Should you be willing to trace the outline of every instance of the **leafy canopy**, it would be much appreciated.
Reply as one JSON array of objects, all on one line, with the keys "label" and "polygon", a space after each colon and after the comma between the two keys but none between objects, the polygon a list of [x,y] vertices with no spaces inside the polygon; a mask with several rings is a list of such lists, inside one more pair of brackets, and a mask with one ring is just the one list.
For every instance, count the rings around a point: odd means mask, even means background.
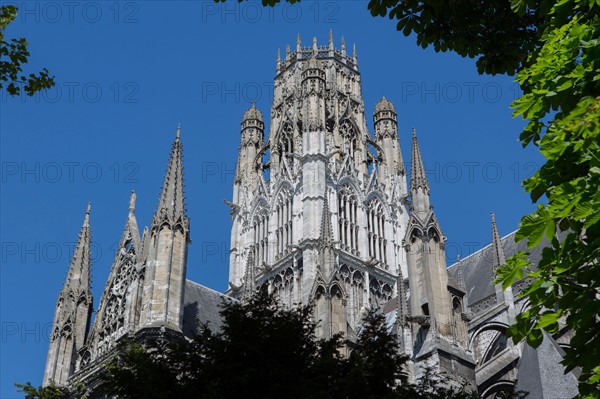
[{"label": "leafy canopy", "polygon": [[13,5],[0,5],[0,89],[6,89],[7,93],[13,96],[19,96],[23,90],[29,97],[38,91],[50,88],[55,85],[54,78],[50,76],[50,72],[45,68],[37,74],[31,72],[27,77],[23,72],[23,67],[28,61],[30,54],[27,47],[29,42],[24,38],[15,38],[5,41],[5,32],[9,24],[15,20],[18,9]]}]

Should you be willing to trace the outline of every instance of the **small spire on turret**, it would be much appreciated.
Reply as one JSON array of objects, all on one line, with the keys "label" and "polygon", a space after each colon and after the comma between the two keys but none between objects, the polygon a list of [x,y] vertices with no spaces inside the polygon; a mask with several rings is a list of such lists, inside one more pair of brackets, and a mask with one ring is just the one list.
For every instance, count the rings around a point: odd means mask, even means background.
[{"label": "small spire on turret", "polygon": [[131,190],[131,192],[129,204],[129,213],[132,214],[133,214],[135,210],[136,200],[136,195],[134,190]]},{"label": "small spire on turret", "polygon": [[328,46],[330,50],[333,50],[334,48],[333,33],[331,28],[329,32],[329,37]]},{"label": "small spire on turret", "polygon": [[321,224],[321,243],[326,246],[329,245],[333,246],[333,231],[332,227],[330,210],[329,209],[328,196],[329,195],[325,194],[323,205],[323,208]]},{"label": "small spire on turret", "polygon": [[281,64],[281,52],[279,48],[278,48],[277,52],[276,67],[276,72],[278,73],[280,72]]},{"label": "small spire on turret", "polygon": [[315,37],[313,37],[313,46],[312,44],[313,50],[313,54],[316,58],[317,52],[318,54],[318,49],[317,38]]},{"label": "small spire on turret", "polygon": [[494,256],[493,261],[493,267],[494,271],[500,266],[506,263],[506,260],[501,240],[497,227],[495,219],[495,216],[493,212],[491,212],[492,228],[492,236],[493,252]]},{"label": "small spire on turret", "polygon": [[357,54],[356,45],[354,42],[353,47],[353,61],[356,66],[357,64]]},{"label": "small spire on turret", "polygon": [[255,269],[254,250],[251,248],[249,252],[246,267],[242,289],[242,293],[241,298],[244,301],[249,301],[256,291],[255,278]]},{"label": "small spire on turret", "polygon": [[291,51],[290,49],[290,45],[288,45],[290,44],[286,45],[286,53],[285,60],[288,61],[290,60],[290,55]]},{"label": "small spire on turret", "polygon": [[458,280],[460,287],[464,290],[466,290],[466,286],[464,276],[463,267],[460,255],[458,254],[457,253],[458,273]]},{"label": "small spire on turret", "polygon": [[89,219],[91,208],[91,202],[88,201],[86,212],[84,219],[84,226],[90,227],[89,226]]},{"label": "small spire on turret", "polygon": [[180,123],[179,122],[177,129],[176,136],[176,140],[179,140],[180,139],[181,131]]},{"label": "small spire on turret", "polygon": [[420,186],[426,194],[429,194],[430,188],[428,182],[424,165],[422,159],[416,133],[416,129],[414,127],[412,130],[412,157],[411,180],[411,190],[417,190]]},{"label": "small spire on turret", "polygon": [[401,268],[400,266],[398,269],[398,276],[397,280],[398,288],[398,302],[397,315],[396,322],[398,326],[404,326],[407,322],[407,318],[409,315],[404,279]]},{"label": "small spire on turret", "polygon": [[183,149],[180,140],[181,131],[180,126],[177,129],[176,138],[172,145],[171,152],[163,185],[159,200],[158,208],[155,214],[153,225],[159,226],[162,218],[167,218],[173,221],[187,219],[185,207],[183,171],[182,156]]},{"label": "small spire on turret", "polygon": [[85,215],[74,252],[72,257],[67,279],[65,286],[75,291],[79,289],[84,291],[89,292],[90,288],[90,277],[91,255],[90,245],[91,245],[90,225],[89,220],[90,220],[91,202],[88,202]]},{"label": "small spire on turret", "polygon": [[296,46],[296,51],[299,52],[301,51],[301,38],[299,33],[298,32]]},{"label": "small spire on turret", "polygon": [[341,41],[341,52],[343,57],[347,56],[346,55],[346,49],[345,40],[344,36],[342,36]]},{"label": "small spire on turret", "polygon": [[333,275],[335,268],[335,248],[331,218],[331,212],[329,207],[328,196],[327,192],[325,192],[323,204],[320,233],[320,242],[321,252],[320,257],[322,272],[325,279],[329,279]]}]

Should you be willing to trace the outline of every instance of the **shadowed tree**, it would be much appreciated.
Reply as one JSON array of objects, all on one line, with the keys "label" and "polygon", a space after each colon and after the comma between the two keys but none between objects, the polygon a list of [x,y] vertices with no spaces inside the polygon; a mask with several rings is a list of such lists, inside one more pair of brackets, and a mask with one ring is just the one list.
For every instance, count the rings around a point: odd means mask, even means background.
[{"label": "shadowed tree", "polygon": [[[227,304],[222,308],[223,325],[221,331],[213,332],[203,325],[195,339],[139,341],[123,341],[100,377],[102,381],[101,390],[93,393],[128,399],[155,399],[178,398],[219,399],[236,398],[242,395],[264,399],[277,398],[327,399],[401,398],[410,399],[473,399],[478,396],[465,387],[461,389],[450,388],[447,380],[438,376],[434,379],[427,376],[415,386],[408,384],[404,368],[407,358],[399,353],[396,336],[389,333],[383,315],[373,312],[368,313],[350,356],[341,356],[343,342],[340,334],[326,340],[316,339],[312,308],[285,309],[277,303],[273,296],[260,292],[247,301]],[[79,387],[77,393],[54,387],[35,388],[28,384],[19,386],[29,399],[60,399],[80,396],[86,387]]]}]

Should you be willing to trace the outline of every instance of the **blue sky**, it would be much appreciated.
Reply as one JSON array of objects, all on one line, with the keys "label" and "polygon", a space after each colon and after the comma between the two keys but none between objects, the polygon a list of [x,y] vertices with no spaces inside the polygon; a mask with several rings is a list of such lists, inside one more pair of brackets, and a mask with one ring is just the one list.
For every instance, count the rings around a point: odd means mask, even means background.
[{"label": "blue sky", "polygon": [[186,193],[193,242],[189,250],[188,278],[221,291],[227,286],[230,219],[223,199],[231,199],[241,116],[253,99],[267,117],[271,101],[277,49],[295,43],[298,32],[307,46],[315,35],[320,43],[326,43],[331,28],[338,48],[343,34],[349,49],[356,42],[368,120],[372,120],[373,107],[383,95],[395,104],[405,162],[410,162],[410,129],[416,127],[432,191],[432,201],[448,242],[448,258],[464,257],[491,242],[489,211],[494,211],[502,236],[515,229],[522,215],[534,209],[519,183],[543,164],[540,155],[531,149],[523,150],[517,139],[524,122],[511,118],[510,102],[518,96],[518,85],[509,77],[478,76],[473,60],[418,47],[414,37],[405,38],[388,19],[372,19],[364,1],[308,1],[264,10],[258,3],[169,2],[157,1],[93,2],[29,1],[13,3],[22,11],[6,33],[8,37],[26,36],[30,44],[30,72],[47,66],[56,77],[57,87],[33,98],[10,98],[3,92],[0,99],[1,215],[0,319],[1,323],[0,398],[19,397],[12,385],[16,382],[41,383],[56,299],[63,282],[88,200],[92,202],[93,291],[97,307],[127,215],[129,191],[137,191],[137,216],[140,226],[148,225],[158,199],[169,151],[177,126],[181,123],[186,181]]}]

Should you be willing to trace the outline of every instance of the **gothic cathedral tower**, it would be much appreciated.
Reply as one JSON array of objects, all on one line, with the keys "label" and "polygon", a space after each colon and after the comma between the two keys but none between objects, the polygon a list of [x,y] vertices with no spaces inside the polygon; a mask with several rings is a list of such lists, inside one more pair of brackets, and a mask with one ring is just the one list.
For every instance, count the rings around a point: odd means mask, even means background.
[{"label": "gothic cathedral tower", "polygon": [[64,288],[59,295],[44,378],[44,386],[54,383],[60,386],[67,385],[74,378],[86,382],[93,391],[96,375],[121,339],[138,335],[162,336],[181,336],[183,328],[184,300],[186,277],[187,249],[189,242],[189,219],[185,211],[182,157],[182,147],[179,128],[172,148],[165,178],[157,210],[154,215],[150,230],[145,229],[140,237],[135,212],[136,195],[132,191],[126,222],[104,290],[91,327],[92,301],[90,290],[90,246],[89,205]]},{"label": "gothic cathedral tower", "polygon": [[[446,269],[443,236],[429,205],[429,189],[415,136],[413,140],[412,180],[409,192],[398,133],[397,116],[393,104],[383,97],[376,106],[373,118],[374,135],[370,134],[365,113],[356,49],[349,56],[343,38],[340,50],[335,49],[331,32],[327,46],[319,46],[315,37],[310,47],[302,47],[299,36],[293,52],[288,45],[283,60],[278,53],[270,126],[266,135],[262,113],[253,105],[243,116],[241,127],[241,143],[235,178],[233,201],[230,205],[232,218],[229,294],[240,298],[260,288],[274,293],[285,306],[313,303],[321,337],[342,331],[349,340],[355,339],[366,309],[397,307],[397,326],[406,353],[416,356],[424,356],[421,340],[430,335],[431,346],[427,352],[438,352],[441,335],[452,346],[466,346],[466,322],[453,316],[452,297],[462,298],[464,292],[449,282]],[[419,323],[437,326],[425,331]],[[445,367],[438,355],[436,365]]]},{"label": "gothic cathedral tower", "polygon": [[[232,209],[233,221],[230,266],[230,291],[233,295],[249,284],[274,292],[287,307],[314,301],[321,323],[321,334],[328,335],[341,331],[352,337],[359,325],[362,311],[373,305],[383,305],[395,295],[396,275],[404,257],[400,243],[409,217],[403,199],[406,193],[406,183],[398,141],[395,114],[390,103],[383,99],[376,114],[377,136],[373,141],[367,129],[356,53],[348,55],[343,41],[340,50],[335,49],[331,35],[327,46],[319,46],[314,38],[311,47],[302,47],[299,37],[294,52],[287,48],[283,60],[278,56],[269,133],[264,138],[264,122],[261,112],[253,106],[245,113],[242,121],[241,144],[235,179]],[[378,149],[374,156],[370,149]]]},{"label": "gothic cathedral tower", "polygon": [[335,49],[331,33],[328,46],[319,46],[315,38],[310,47],[302,47],[299,37],[293,52],[288,45],[284,59],[278,57],[270,124],[266,139],[262,114],[254,105],[244,114],[241,127],[241,143],[235,179],[232,209],[233,224],[231,237],[230,292],[233,296],[249,291],[241,287],[251,285],[274,292],[287,307],[315,301],[322,335],[343,332],[350,338],[355,336],[365,309],[384,305],[396,295],[396,280],[401,267],[407,274],[405,256],[401,244],[408,221],[406,179],[398,137],[396,114],[393,105],[384,99],[378,104],[374,118],[376,133],[374,139],[368,131],[356,51],[349,56],[342,38],[341,50]]}]

